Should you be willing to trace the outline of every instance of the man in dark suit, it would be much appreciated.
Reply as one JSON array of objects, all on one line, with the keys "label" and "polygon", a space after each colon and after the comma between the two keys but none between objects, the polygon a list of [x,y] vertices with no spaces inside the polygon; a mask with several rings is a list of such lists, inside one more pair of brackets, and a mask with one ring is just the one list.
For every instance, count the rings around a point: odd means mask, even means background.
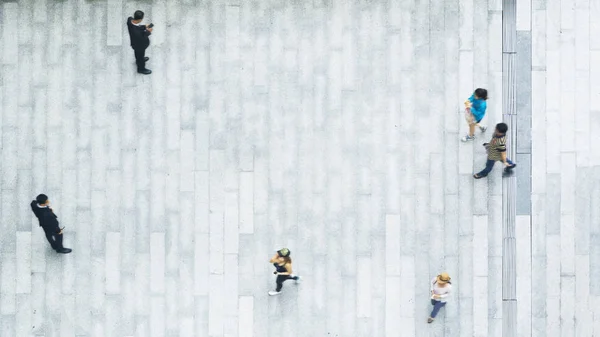
[{"label": "man in dark suit", "polygon": [[58,253],[66,254],[71,252],[72,250],[68,248],[64,248],[62,244],[63,237],[62,236],[64,227],[60,229],[57,217],[49,206],[50,204],[47,196],[43,194],[40,194],[32,201],[30,205],[34,214],[38,218],[40,226],[44,229],[47,238],[51,246]]},{"label": "man in dark suit", "polygon": [[131,46],[134,50],[138,73],[145,74],[151,74],[151,70],[145,68],[145,62],[149,60],[149,58],[145,56],[145,49],[150,45],[149,35],[151,35],[152,29],[152,25],[141,25],[144,15],[143,11],[137,10],[134,14],[134,16],[127,19],[127,24],[130,37]]}]

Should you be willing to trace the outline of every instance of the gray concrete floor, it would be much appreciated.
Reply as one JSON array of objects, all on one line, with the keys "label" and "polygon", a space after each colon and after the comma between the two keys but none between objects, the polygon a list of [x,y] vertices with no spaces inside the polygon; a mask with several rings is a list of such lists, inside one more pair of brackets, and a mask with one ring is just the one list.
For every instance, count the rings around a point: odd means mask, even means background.
[{"label": "gray concrete floor", "polygon": [[[502,336],[502,182],[499,163],[488,179],[474,181],[470,175],[484,166],[486,154],[480,144],[488,139],[490,131],[471,144],[459,143],[466,130],[461,105],[475,87],[488,87],[490,98],[486,125],[502,121],[502,0],[392,1],[231,1],[19,0],[0,4],[1,209],[0,336],[257,336],[491,336]],[[599,6],[594,0],[530,1],[517,3],[519,125],[517,139],[511,139],[519,162],[517,200],[517,303],[519,336],[600,336],[600,268],[600,45]],[[60,256],[52,252],[28,207],[29,201],[42,191],[49,195],[62,224],[66,226],[65,243],[74,253]],[[138,8],[156,25],[147,54],[152,76],[137,75],[124,20]],[[268,258],[282,245],[291,248],[295,271],[305,278],[302,284],[285,283],[283,295],[268,297],[275,284]],[[454,286],[453,296],[434,324],[427,325],[429,280],[442,270],[451,273]]]}]

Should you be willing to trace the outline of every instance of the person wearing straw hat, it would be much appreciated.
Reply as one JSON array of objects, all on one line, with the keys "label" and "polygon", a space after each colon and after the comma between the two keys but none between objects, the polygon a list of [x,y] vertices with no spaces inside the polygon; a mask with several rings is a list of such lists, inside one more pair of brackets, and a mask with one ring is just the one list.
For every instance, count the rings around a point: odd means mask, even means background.
[{"label": "person wearing straw hat", "polygon": [[432,323],[434,320],[440,309],[446,305],[446,302],[451,290],[451,279],[447,272],[443,272],[432,279],[430,288],[431,294],[431,304],[433,305],[433,309],[428,319],[428,323]]},{"label": "person wearing straw hat", "polygon": [[273,274],[277,275],[276,282],[276,290],[267,292],[270,296],[279,295],[283,286],[283,282],[289,279],[292,279],[299,283],[300,277],[292,274],[292,261],[290,257],[291,251],[286,248],[282,248],[271,258],[270,263],[272,263],[276,269]]}]

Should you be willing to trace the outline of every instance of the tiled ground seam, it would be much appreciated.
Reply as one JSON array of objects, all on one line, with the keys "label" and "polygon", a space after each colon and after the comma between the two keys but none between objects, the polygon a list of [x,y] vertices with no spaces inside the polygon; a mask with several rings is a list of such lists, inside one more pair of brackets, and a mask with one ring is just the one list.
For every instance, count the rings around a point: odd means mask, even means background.
[{"label": "tiled ground seam", "polygon": [[[503,179],[503,278],[502,282],[503,286],[502,296],[503,302],[503,336],[510,337],[517,336],[517,313],[516,290],[516,250],[515,233],[516,211],[516,175]],[[512,0],[503,0],[503,18],[502,23],[503,31],[503,121],[509,125],[509,140],[508,158],[515,158],[517,129],[516,102],[516,83],[515,79],[516,71],[515,65],[516,59],[516,2]]]}]

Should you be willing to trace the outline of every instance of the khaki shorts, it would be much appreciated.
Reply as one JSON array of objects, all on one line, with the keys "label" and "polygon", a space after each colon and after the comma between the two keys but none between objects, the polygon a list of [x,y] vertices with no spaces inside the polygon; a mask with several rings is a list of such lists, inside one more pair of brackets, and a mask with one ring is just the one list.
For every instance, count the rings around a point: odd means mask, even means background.
[{"label": "khaki shorts", "polygon": [[474,116],[471,112],[470,109],[466,109],[465,112],[465,119],[469,125],[473,124],[477,124],[481,121],[476,121],[476,120]]}]

